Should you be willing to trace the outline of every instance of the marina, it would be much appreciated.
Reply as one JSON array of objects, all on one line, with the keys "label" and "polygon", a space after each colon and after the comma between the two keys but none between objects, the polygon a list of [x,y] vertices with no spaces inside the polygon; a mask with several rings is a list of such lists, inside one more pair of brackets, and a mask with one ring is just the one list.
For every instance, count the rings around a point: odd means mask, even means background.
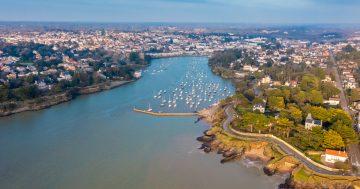
[{"label": "marina", "polygon": [[[226,83],[222,80],[218,80],[208,76],[205,72],[200,62],[202,59],[194,59],[184,66],[186,72],[169,86],[152,91],[153,97],[148,103],[148,109],[154,110],[156,112],[188,112],[192,113],[217,103],[221,100],[232,94],[233,90],[229,83]],[[157,67],[151,70],[145,70],[144,72],[156,77],[166,70],[167,70],[169,65],[166,63],[160,63]]]}]

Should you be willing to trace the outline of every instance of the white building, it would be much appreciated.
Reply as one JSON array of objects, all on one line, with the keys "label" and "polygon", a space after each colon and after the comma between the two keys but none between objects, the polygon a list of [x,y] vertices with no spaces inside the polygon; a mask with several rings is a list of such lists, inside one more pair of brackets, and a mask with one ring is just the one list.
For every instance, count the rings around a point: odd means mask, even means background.
[{"label": "white building", "polygon": [[249,65],[244,65],[243,67],[243,71],[255,72],[259,70],[258,67]]},{"label": "white building", "polygon": [[355,89],[356,87],[356,83],[352,82],[348,82],[344,84],[344,87],[347,89]]},{"label": "white building", "polygon": [[271,79],[269,76],[265,76],[267,77],[262,78],[260,82],[262,83],[260,84],[267,84],[271,83],[272,80]]},{"label": "white building", "polygon": [[328,104],[332,106],[336,106],[340,104],[340,99],[338,98],[329,98],[329,100],[324,100],[324,103],[327,104]]},{"label": "white building", "polygon": [[261,113],[265,113],[265,105],[263,104],[255,104],[253,107],[253,111],[259,111]]},{"label": "white building", "polygon": [[348,158],[348,156],[346,152],[342,151],[338,151],[334,150],[326,149],[325,154],[325,161],[329,163],[341,162],[345,162]]},{"label": "white building", "polygon": [[310,130],[312,130],[312,128],[317,127],[322,127],[322,122],[321,120],[317,120],[313,119],[310,113],[309,113],[306,118],[305,123],[305,129]]}]

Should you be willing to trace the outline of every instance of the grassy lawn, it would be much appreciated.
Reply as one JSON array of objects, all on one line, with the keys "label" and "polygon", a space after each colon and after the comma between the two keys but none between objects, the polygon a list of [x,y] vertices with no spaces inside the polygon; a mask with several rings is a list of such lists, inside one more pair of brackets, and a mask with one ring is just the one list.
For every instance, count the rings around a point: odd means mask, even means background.
[{"label": "grassy lawn", "polygon": [[351,183],[355,186],[360,186],[359,177],[349,176],[343,176],[327,175],[317,174],[309,170],[305,167],[301,167],[301,168],[297,170],[293,173],[293,177],[294,181],[305,183],[318,184],[325,183],[329,185],[330,186],[334,186],[338,184],[349,185],[347,184]]},{"label": "grassy lawn", "polygon": [[302,182],[307,182],[309,180],[310,176],[310,174],[308,174],[308,172],[304,169],[306,168],[302,168],[300,169],[293,174],[294,178],[294,180]]},{"label": "grassy lawn", "polygon": [[307,154],[308,157],[318,163],[323,164],[321,161],[321,154],[317,154],[311,155]]}]

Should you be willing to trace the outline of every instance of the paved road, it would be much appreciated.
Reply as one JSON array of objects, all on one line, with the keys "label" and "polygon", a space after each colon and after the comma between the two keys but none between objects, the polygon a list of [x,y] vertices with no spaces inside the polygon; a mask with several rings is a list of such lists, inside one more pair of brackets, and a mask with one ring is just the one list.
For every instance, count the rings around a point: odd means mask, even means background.
[{"label": "paved road", "polygon": [[332,68],[333,72],[335,75],[335,80],[336,86],[340,91],[340,102],[341,108],[347,112],[351,115],[352,115],[352,113],[349,108],[349,104],[347,99],[345,95],[344,88],[343,88],[340,76],[339,71],[336,65],[336,61],[333,54],[331,52],[330,57],[330,58],[333,63],[334,64]]},{"label": "paved road", "polygon": [[[338,175],[344,175],[343,173],[330,171],[319,167],[315,165],[301,155],[284,144],[276,140],[273,140],[269,138],[270,139],[260,139],[262,140],[274,143],[278,145],[285,153],[294,157],[313,171],[321,174]],[[223,126],[224,131],[232,135],[236,138],[240,139],[249,138],[256,138],[254,137],[250,137],[246,135],[240,135],[239,133],[235,133],[229,128],[230,124],[234,118],[234,111],[232,107],[232,105],[227,105],[229,106],[225,107],[225,112],[227,117],[222,126]],[[259,140],[259,137],[255,139]]]},{"label": "paved road", "polygon": [[[332,53],[331,54],[331,60],[333,63],[333,71],[335,75],[336,85],[340,90],[341,91],[340,95],[341,105],[342,109],[349,113],[349,115],[354,116],[355,112],[351,111],[349,108],[348,104],[348,100],[345,95],[345,94],[341,80],[338,69],[336,65],[336,61]],[[348,151],[350,161],[352,165],[360,168],[360,146],[358,145],[349,145],[347,148],[347,153]],[[356,126],[354,126],[355,131],[356,130]]]},{"label": "paved road", "polygon": [[349,115],[352,115],[352,113],[350,109],[349,110],[348,102],[347,98],[346,98],[344,90],[342,84],[338,69],[336,65],[336,62],[334,57],[331,52],[331,60],[333,63],[334,64],[332,68],[333,70],[334,75],[335,73],[336,86],[340,91],[340,102],[342,109],[349,113]]},{"label": "paved road", "polygon": [[353,144],[348,146],[349,156],[351,163],[353,166],[360,167],[360,146],[357,144]]},{"label": "paved road", "polygon": [[344,90],[342,86],[340,76],[338,70],[336,66],[333,66],[333,71],[335,74],[336,86],[340,91],[340,102],[342,109],[349,113],[349,115],[352,115],[352,113],[349,108],[347,98],[346,98]]}]

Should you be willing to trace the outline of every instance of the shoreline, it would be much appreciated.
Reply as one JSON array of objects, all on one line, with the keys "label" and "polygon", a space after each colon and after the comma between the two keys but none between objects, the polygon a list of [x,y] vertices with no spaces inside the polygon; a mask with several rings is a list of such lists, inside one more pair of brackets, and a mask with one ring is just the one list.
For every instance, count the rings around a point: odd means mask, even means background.
[{"label": "shoreline", "polygon": [[[102,83],[88,86],[84,87],[74,87],[76,94],[71,94],[70,90],[56,94],[48,96],[43,96],[35,99],[23,101],[12,101],[0,103],[0,118],[5,117],[24,112],[31,111],[37,111],[49,108],[56,105],[73,100],[78,96],[91,94],[99,92],[106,90],[110,90],[117,87],[139,80],[135,79],[131,80],[117,81],[118,80],[110,81],[106,81]],[[161,54],[157,56],[151,56],[151,59],[157,59],[179,57],[208,57],[208,55],[203,55],[189,54],[184,53],[177,55],[167,55]]]},{"label": "shoreline", "polygon": [[4,117],[28,111],[37,111],[49,108],[56,105],[76,99],[77,96],[87,95],[107,90],[109,90],[128,84],[137,80],[132,80],[118,81],[114,81],[109,81],[102,83],[88,86],[80,88],[73,88],[77,90],[76,95],[72,94],[68,91],[48,96],[44,96],[39,98],[25,101],[15,101],[5,102],[0,104],[0,117]]},{"label": "shoreline", "polygon": [[211,56],[207,54],[203,54],[199,53],[197,54],[191,53],[180,53],[176,54],[166,53],[161,53],[155,54],[157,53],[151,54],[152,53],[148,54],[146,55],[148,55],[152,58],[150,59],[157,59],[168,58],[185,57],[209,57]]},{"label": "shoreline", "polygon": [[243,140],[232,137],[229,133],[225,132],[221,126],[221,123],[224,118],[224,105],[217,105],[203,110],[198,113],[209,126],[209,130],[204,131],[204,134],[196,139],[202,143],[200,148],[206,153],[216,153],[224,156],[219,163],[224,163],[247,159],[261,162],[264,174],[269,176],[276,175],[289,175],[282,184],[279,185],[279,188],[296,188],[300,189],[311,188],[347,188],[349,187],[360,188],[360,178],[351,176],[346,176],[324,175],[312,171],[297,159],[295,157],[288,155],[280,149],[277,145],[267,141],[263,141],[251,138],[244,138]]}]

